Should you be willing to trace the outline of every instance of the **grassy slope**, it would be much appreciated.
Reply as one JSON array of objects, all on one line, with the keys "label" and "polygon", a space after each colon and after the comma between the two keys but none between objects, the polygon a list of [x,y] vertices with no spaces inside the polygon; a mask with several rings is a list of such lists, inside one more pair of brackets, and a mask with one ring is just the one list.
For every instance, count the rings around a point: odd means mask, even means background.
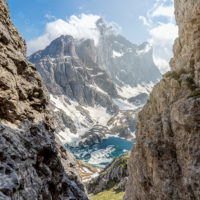
[{"label": "grassy slope", "polygon": [[91,199],[89,200],[122,200],[123,198],[124,192],[117,193],[113,192],[112,188],[111,190],[106,190],[97,194],[97,195],[92,196],[88,197]]}]

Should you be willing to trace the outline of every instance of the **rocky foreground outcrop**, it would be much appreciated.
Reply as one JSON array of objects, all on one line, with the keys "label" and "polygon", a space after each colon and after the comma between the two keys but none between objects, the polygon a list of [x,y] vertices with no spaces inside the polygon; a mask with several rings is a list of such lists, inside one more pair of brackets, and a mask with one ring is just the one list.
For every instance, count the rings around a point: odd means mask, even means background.
[{"label": "rocky foreground outcrop", "polygon": [[79,176],[76,170],[76,164],[72,155],[68,153],[58,140],[53,133],[53,125],[49,109],[49,96],[47,90],[42,82],[39,74],[34,66],[25,60],[26,48],[24,40],[13,25],[10,19],[8,7],[5,0],[0,0],[0,200],[18,200],[23,199],[32,200],[41,199],[50,200],[73,199],[81,200],[88,199],[84,191],[84,187],[80,182]]},{"label": "rocky foreground outcrop", "polygon": [[130,161],[128,165],[129,169],[129,178],[124,199],[125,200],[192,200],[200,198],[200,175],[199,171],[200,167],[200,139],[199,135],[200,131],[200,0],[175,0],[175,10],[176,20],[179,27],[179,38],[175,40],[174,49],[174,58],[170,61],[171,71],[164,75],[163,79],[155,86],[148,102],[139,115],[139,119],[137,135],[137,141],[132,150]]}]

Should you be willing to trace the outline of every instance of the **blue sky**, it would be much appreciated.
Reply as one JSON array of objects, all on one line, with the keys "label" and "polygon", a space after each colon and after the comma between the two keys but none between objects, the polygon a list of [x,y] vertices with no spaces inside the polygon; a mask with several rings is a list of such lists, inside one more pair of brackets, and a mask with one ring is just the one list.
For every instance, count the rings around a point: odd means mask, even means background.
[{"label": "blue sky", "polygon": [[[32,1],[28,0],[7,0],[10,10],[12,20],[27,42],[28,46],[28,54],[45,47],[44,46],[51,40],[58,36],[60,32],[68,33],[68,28],[70,34],[80,34],[80,30],[74,30],[77,29],[82,29],[83,26],[87,26],[84,29],[85,36],[95,35],[95,33],[88,30],[93,30],[93,25],[89,24],[98,16],[103,17],[107,22],[116,25],[117,23],[118,31],[133,43],[139,44],[145,41],[149,41],[153,47],[155,60],[160,68],[167,69],[167,63],[172,55],[171,50],[174,38],[177,36],[177,27],[176,29],[173,13],[173,0],[144,0],[140,1],[136,0],[36,0]],[[60,31],[61,26],[64,30]],[[79,35],[80,37],[84,35]]]}]

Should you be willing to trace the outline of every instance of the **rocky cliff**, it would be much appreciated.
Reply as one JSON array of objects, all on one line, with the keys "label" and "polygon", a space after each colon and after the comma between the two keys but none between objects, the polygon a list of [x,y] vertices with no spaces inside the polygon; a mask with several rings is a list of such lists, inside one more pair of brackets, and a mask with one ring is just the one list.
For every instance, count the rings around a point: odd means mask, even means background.
[{"label": "rocky cliff", "polygon": [[87,185],[87,189],[89,194],[95,194],[99,193],[103,191],[112,189],[113,191],[117,193],[123,191],[125,191],[125,187],[127,182],[128,173],[127,164],[128,160],[130,157],[130,153],[125,153],[127,154],[122,155],[117,158],[116,158],[107,166],[100,172],[98,177],[92,179]]},{"label": "rocky cliff", "polygon": [[108,134],[118,135],[123,138],[133,140],[135,131],[136,117],[130,117],[130,111],[136,115],[148,98],[149,90],[147,89],[149,84],[152,85],[162,76],[153,62],[152,49],[147,42],[139,46],[133,44],[120,35],[114,32],[113,28],[108,26],[101,18],[96,23],[96,27],[100,35],[99,43],[97,45],[92,39],[76,39],[69,35],[61,36],[50,43],[46,48],[35,53],[28,57],[29,61],[35,64],[43,79],[50,93],[55,112],[54,116],[57,120],[58,125],[56,131],[64,143],[75,143],[79,145],[86,145],[98,142]]},{"label": "rocky cliff", "polygon": [[100,31],[100,35],[101,35],[98,47],[97,48],[97,61],[99,65],[107,71],[112,78],[112,79],[119,87],[123,87],[125,85],[129,85],[135,88],[139,84],[143,84],[147,83],[152,82],[156,83],[161,77],[161,75],[153,60],[153,50],[149,43],[145,42],[140,45],[133,44],[120,34],[115,33],[112,27],[108,26],[101,17],[97,22],[97,26]]},{"label": "rocky cliff", "polygon": [[12,23],[9,16],[9,12],[7,4],[5,0],[0,0],[0,199],[5,200],[14,199],[12,200],[26,199],[28,200],[45,199],[88,199],[84,191],[84,188],[80,181],[78,173],[76,172],[75,163],[73,156],[67,152],[53,133],[53,120],[50,114],[49,105],[49,96],[47,90],[44,85],[39,74],[34,66],[26,60],[25,56],[26,52],[26,47],[25,42]]},{"label": "rocky cliff", "polygon": [[[76,46],[78,46],[76,51],[75,42],[76,42],[72,36],[66,35],[67,36],[62,36],[53,41],[45,50],[37,52],[28,58],[29,60],[34,63],[41,74],[43,78],[45,83],[51,94],[56,95],[65,95],[71,99],[75,99],[81,105],[85,105],[94,106],[96,103],[106,108],[107,108],[108,112],[116,112],[117,109],[112,102],[109,96],[105,94],[104,90],[111,94],[111,97],[117,97],[117,92],[115,86],[104,71],[95,63],[95,58],[91,52],[94,52],[94,46],[93,41],[89,40],[83,42],[85,43]],[[83,56],[78,56],[80,54]]]},{"label": "rocky cliff", "polygon": [[200,0],[175,0],[175,10],[176,20],[179,27],[179,37],[175,42],[173,50],[174,56],[170,63],[171,67],[171,71],[164,75],[162,80],[155,86],[151,94],[148,102],[140,113],[137,134],[136,133],[137,141],[132,150],[130,161],[128,165],[129,169],[129,177],[124,200],[162,200],[186,200],[199,199],[200,195],[200,173],[199,175],[200,162],[199,158],[200,154],[200,139],[199,135],[200,129],[200,54],[200,32],[199,28],[200,22]]}]

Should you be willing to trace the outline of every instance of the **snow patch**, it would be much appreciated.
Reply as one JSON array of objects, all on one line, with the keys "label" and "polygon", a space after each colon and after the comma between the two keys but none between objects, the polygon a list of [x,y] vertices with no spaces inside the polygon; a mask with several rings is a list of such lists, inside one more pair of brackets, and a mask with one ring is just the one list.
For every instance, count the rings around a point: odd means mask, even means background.
[{"label": "snow patch", "polygon": [[112,99],[114,103],[118,106],[121,111],[134,110],[138,108],[139,107],[135,106],[127,101],[128,100],[116,99]]},{"label": "snow patch", "polygon": [[106,126],[107,122],[110,120],[111,116],[108,112],[107,114],[106,108],[99,106],[92,107],[88,106],[82,106],[82,108],[89,112],[89,116],[84,115],[78,108],[79,105],[78,102],[74,101],[68,99],[71,105],[67,104],[64,99],[67,97],[61,96],[56,96],[50,95],[50,98],[53,104],[57,107],[54,111],[56,111],[59,109],[63,110],[66,114],[67,115],[72,119],[77,130],[77,134],[71,133],[69,129],[67,128],[63,131],[59,132],[58,136],[61,140],[63,143],[67,143],[71,145],[76,146],[81,140],[80,138],[89,130],[95,125],[98,124],[105,126]]},{"label": "snow patch", "polygon": [[144,93],[148,94],[152,91],[154,84],[153,82],[150,82],[148,83],[139,84],[135,87],[131,87],[130,85],[126,85],[122,87],[117,87],[118,92],[120,96],[127,98],[130,98],[138,95],[142,93]]},{"label": "snow patch", "polygon": [[150,44],[146,44],[145,48],[141,50],[137,50],[137,54],[140,56],[145,54],[149,52],[152,48]]},{"label": "snow patch", "polygon": [[114,146],[111,145],[109,146],[105,149],[101,149],[93,152],[91,153],[91,157],[88,162],[89,164],[96,165],[100,165],[102,163],[108,163],[112,162],[113,158],[110,157],[110,154],[115,151],[115,150]]},{"label": "snow patch", "polygon": [[122,57],[123,55],[124,54],[113,50],[113,54],[112,57],[114,58],[118,57]]},{"label": "snow patch", "polygon": [[107,123],[112,116],[108,113],[106,112],[106,108],[104,108],[100,106],[97,106],[93,107],[84,107],[85,109],[89,111],[90,115],[91,116],[93,120],[95,120],[96,123],[101,125],[106,126]]}]

